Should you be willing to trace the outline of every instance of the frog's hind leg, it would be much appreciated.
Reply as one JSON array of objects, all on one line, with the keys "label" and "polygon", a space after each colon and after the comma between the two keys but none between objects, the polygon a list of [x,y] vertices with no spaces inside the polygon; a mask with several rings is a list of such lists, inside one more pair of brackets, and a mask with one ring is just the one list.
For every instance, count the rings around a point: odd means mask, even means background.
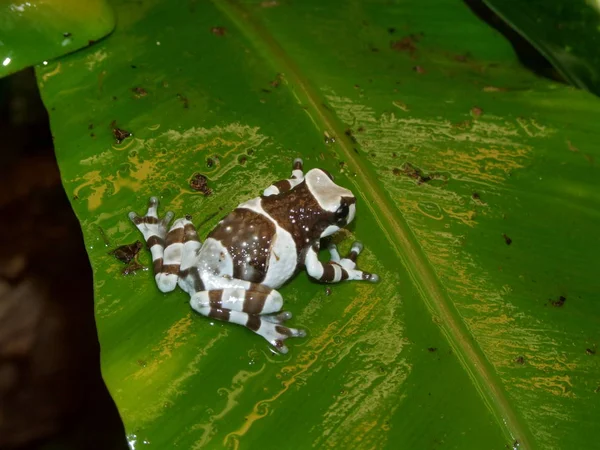
[{"label": "frog's hind leg", "polygon": [[268,196],[274,195],[291,190],[293,188],[304,180],[303,166],[303,162],[301,158],[296,158],[293,162],[293,167],[292,174],[290,179],[282,180],[275,183],[264,190],[263,195]]},{"label": "frog's hind leg", "polygon": [[247,284],[247,286],[234,287],[197,292],[192,296],[190,303],[193,309],[207,317],[230,322],[245,326],[263,337],[281,353],[287,353],[288,349],[284,344],[284,340],[289,337],[303,337],[307,334],[302,330],[287,327],[282,324],[293,316],[288,312],[279,312],[284,304],[280,293],[263,285],[237,280],[231,282]]}]

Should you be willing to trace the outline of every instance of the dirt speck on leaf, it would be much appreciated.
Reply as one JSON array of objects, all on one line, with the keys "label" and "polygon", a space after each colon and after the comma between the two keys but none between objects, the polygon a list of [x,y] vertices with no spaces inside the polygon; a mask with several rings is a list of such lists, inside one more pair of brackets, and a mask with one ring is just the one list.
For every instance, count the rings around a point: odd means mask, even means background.
[{"label": "dirt speck on leaf", "polygon": [[561,295],[557,300],[550,299],[549,301],[552,307],[560,308],[563,307],[567,299],[566,298],[566,297]]},{"label": "dirt speck on leaf", "polygon": [[525,364],[525,357],[521,355],[514,359],[514,362],[519,365],[521,365]]},{"label": "dirt speck on leaf", "polygon": [[177,96],[178,99],[182,102],[184,109],[189,109],[189,102],[188,98],[178,93]]},{"label": "dirt speck on leaf", "polygon": [[210,29],[211,33],[218,36],[224,36],[226,33],[226,28],[221,26],[215,26]]},{"label": "dirt speck on leaf", "polygon": [[471,113],[473,117],[477,118],[482,115],[483,111],[482,109],[476,106],[471,109]]},{"label": "dirt speck on leaf", "polygon": [[142,244],[139,240],[131,244],[127,244],[120,246],[113,250],[108,253],[113,256],[121,262],[128,263],[136,257],[142,247]]},{"label": "dirt speck on leaf", "polygon": [[206,196],[210,196],[212,193],[212,189],[208,185],[208,181],[207,177],[199,173],[195,173],[192,177],[190,181],[190,186],[193,190],[198,191],[202,193]]},{"label": "dirt speck on leaf", "polygon": [[131,136],[133,134],[123,129],[117,127],[116,125],[116,121],[113,120],[111,124],[112,132],[117,144],[119,144],[125,139]]},{"label": "dirt speck on leaf", "polygon": [[505,234],[502,235],[504,239],[506,244],[509,245],[511,245],[512,241],[512,239],[508,236]]},{"label": "dirt speck on leaf", "polygon": [[136,98],[139,98],[144,97],[148,95],[148,93],[144,88],[140,87],[135,87],[131,89],[134,94],[135,99]]},{"label": "dirt speck on leaf", "polygon": [[411,57],[414,57],[417,49],[416,44],[420,39],[423,35],[422,33],[420,34],[411,34],[404,37],[398,40],[390,42],[390,48],[396,51],[401,52],[408,52]]}]

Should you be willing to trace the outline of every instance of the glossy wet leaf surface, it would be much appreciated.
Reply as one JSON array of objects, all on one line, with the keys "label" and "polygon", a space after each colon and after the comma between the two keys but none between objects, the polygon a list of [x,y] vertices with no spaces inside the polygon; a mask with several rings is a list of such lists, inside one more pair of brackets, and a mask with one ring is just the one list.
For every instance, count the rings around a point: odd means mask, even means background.
[{"label": "glossy wet leaf surface", "polygon": [[115,15],[113,10],[105,0],[60,0],[28,1],[2,0],[0,4],[0,78],[35,64],[40,64],[94,43],[111,32],[115,25]]},{"label": "glossy wet leaf surface", "polygon": [[[42,94],[50,115],[63,181],[82,226],[95,276],[97,322],[101,341],[104,376],[124,418],[132,445],[162,448],[309,448],[512,448],[591,448],[598,419],[599,284],[592,259],[598,251],[597,130],[598,100],[589,94],[535,77],[519,65],[509,44],[460,3],[441,1],[429,6],[415,0],[395,4],[372,2],[320,2],[174,3],[155,1],[115,4],[120,26],[109,39],[38,71]],[[308,338],[290,341],[288,356],[273,355],[263,339],[238,326],[211,321],[190,311],[185,293],[159,294],[149,270],[122,276],[123,265],[108,251],[140,239],[126,212],[143,212],[149,195],[161,196],[162,210],[191,215],[203,238],[225,213],[290,172],[293,157],[303,156],[306,168],[324,167],[358,196],[357,222],[335,239],[345,251],[356,238],[366,245],[358,266],[381,275],[380,284],[347,283],[326,288],[302,274],[281,289],[294,326],[308,329]],[[205,196],[189,187],[195,172],[205,175],[213,195]],[[117,145],[113,130],[133,133]],[[149,268],[149,253],[142,251],[138,261]]]}]

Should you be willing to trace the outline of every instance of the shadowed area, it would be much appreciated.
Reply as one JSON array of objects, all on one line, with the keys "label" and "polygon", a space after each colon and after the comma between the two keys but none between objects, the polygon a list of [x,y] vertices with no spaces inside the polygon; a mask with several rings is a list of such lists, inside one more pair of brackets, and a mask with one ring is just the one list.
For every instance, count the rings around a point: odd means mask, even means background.
[{"label": "shadowed area", "polygon": [[47,115],[41,103],[32,71],[23,71],[0,81],[0,136],[2,143],[0,170],[0,272],[0,449],[62,448],[67,449],[128,449],[119,415],[101,377],[99,347],[94,319],[92,275],[79,226],[63,190],[54,156]]}]

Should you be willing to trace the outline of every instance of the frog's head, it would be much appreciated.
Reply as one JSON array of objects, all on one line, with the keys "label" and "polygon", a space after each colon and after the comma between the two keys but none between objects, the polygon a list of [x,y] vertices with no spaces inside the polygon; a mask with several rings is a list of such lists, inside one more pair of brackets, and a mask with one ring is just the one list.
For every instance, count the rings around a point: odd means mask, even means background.
[{"label": "frog's head", "polygon": [[325,213],[327,225],[319,237],[325,237],[335,233],[343,227],[349,224],[354,218],[356,210],[355,205],[356,199],[351,191],[335,184],[331,175],[326,171],[322,169],[312,169],[305,174],[305,181],[307,186],[321,208]]}]

